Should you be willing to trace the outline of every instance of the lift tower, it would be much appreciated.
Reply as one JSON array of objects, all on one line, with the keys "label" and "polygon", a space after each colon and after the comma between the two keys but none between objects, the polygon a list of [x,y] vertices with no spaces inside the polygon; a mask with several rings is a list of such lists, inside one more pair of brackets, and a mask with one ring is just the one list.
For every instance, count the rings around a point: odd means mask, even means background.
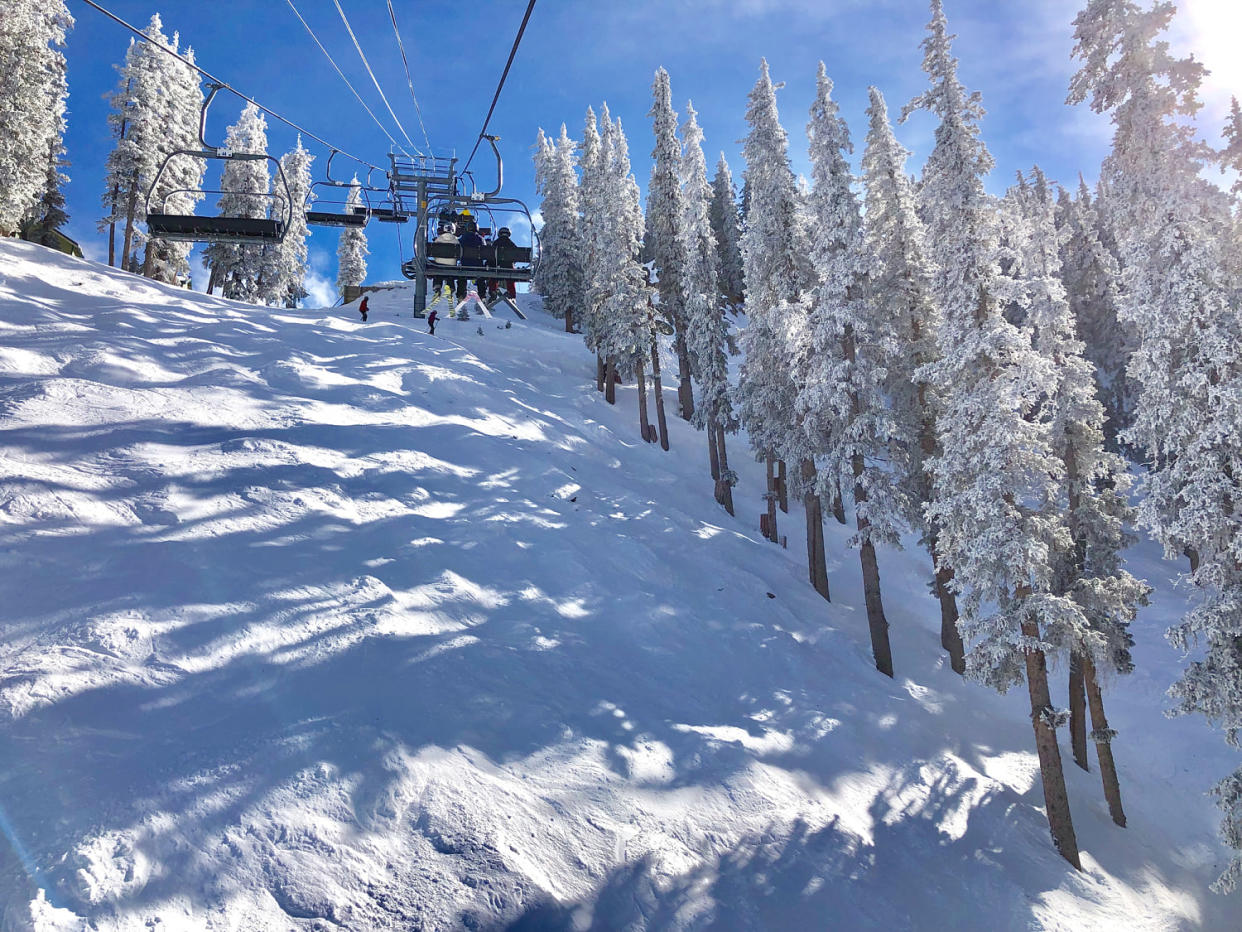
[{"label": "lift tower", "polygon": [[416,228],[414,236],[414,258],[415,280],[414,317],[424,317],[427,302],[427,285],[426,276],[429,204],[434,199],[452,198],[457,190],[456,156],[409,155],[404,153],[390,153],[391,169],[389,173],[389,184],[396,212],[416,215]]}]

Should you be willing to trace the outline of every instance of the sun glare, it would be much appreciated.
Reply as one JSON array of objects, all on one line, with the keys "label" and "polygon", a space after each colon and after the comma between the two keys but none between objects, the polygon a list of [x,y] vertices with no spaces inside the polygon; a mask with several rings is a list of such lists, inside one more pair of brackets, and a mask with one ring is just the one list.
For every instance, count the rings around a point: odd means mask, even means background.
[{"label": "sun glare", "polygon": [[1211,111],[1218,112],[1227,107],[1230,96],[1242,97],[1242,57],[1238,53],[1238,43],[1242,36],[1242,2],[1238,0],[1179,0],[1179,19],[1183,20],[1180,31],[1184,33],[1189,47],[1211,72],[1205,83],[1204,98]]}]

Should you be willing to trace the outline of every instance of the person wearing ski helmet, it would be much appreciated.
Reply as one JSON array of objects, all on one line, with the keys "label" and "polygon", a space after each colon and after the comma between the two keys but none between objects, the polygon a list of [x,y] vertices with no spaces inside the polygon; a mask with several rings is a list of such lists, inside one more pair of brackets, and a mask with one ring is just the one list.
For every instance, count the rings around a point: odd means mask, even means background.
[{"label": "person wearing ski helmet", "polygon": [[[439,226],[439,233],[434,242],[438,244],[451,244],[455,246],[460,245],[455,226],[452,222],[442,222]],[[434,276],[434,289],[437,297],[441,294],[442,288],[447,284],[452,292],[456,278],[445,276]],[[451,258],[435,257],[432,263],[444,267],[457,267],[457,259]],[[463,278],[457,288],[464,292],[464,279]]]},{"label": "person wearing ski helmet", "polygon": [[[511,238],[511,230],[507,227],[501,227],[498,231],[493,243],[496,248],[497,259],[496,268],[514,269],[514,262],[512,258],[502,258],[503,250],[513,249],[516,245]],[[506,280],[503,284],[508,296],[511,300],[516,298],[516,282],[512,280]],[[498,281],[493,281],[492,286],[493,296],[497,296],[502,283]]]}]

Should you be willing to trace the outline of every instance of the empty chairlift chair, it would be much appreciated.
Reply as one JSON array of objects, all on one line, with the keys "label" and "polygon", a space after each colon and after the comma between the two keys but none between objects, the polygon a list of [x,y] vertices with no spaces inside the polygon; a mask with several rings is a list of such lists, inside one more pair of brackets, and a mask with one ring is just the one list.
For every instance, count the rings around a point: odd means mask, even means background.
[{"label": "empty chairlift chair", "polygon": [[[307,225],[340,228],[364,228],[369,220],[370,205],[367,186],[359,186],[363,204],[350,209],[348,202],[335,199],[318,199],[314,193],[316,188],[343,189],[347,190],[353,187],[353,183],[334,179],[331,175],[331,164],[338,150],[331,150],[325,170],[326,180],[312,183],[308,194],[305,211]],[[325,205],[338,205],[341,210],[310,209],[312,201]]]},{"label": "empty chairlift chair", "polygon": [[[292,202],[290,190],[282,168],[278,160],[266,154],[234,152],[226,148],[211,146],[205,140],[205,123],[207,111],[214,97],[224,85],[212,84],[201,109],[199,138],[203,148],[199,150],[173,150],[163,161],[148,192],[147,230],[151,237],[173,241],[192,242],[251,244],[277,243],[283,241],[292,216]],[[172,214],[162,211],[151,211],[150,199],[158,189],[160,179],[171,160],[178,156],[227,161],[271,161],[276,167],[276,176],[284,190],[285,217],[281,218],[215,217],[190,214]],[[187,193],[183,188],[166,193],[161,209],[166,206],[168,199],[177,193]],[[254,192],[253,197],[276,198],[269,192]]]}]

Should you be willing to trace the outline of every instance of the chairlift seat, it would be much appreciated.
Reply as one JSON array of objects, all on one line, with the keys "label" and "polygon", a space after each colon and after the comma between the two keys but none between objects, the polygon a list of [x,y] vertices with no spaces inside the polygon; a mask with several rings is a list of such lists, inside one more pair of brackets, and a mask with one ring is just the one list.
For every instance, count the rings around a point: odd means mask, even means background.
[{"label": "chairlift seat", "polygon": [[195,242],[215,242],[244,244],[278,242],[283,238],[285,224],[280,220],[267,218],[217,217],[155,213],[148,213],[147,220],[150,237],[172,241]]},{"label": "chairlift seat", "polygon": [[306,222],[310,225],[329,227],[360,228],[365,227],[367,220],[367,215],[354,213],[344,214],[327,211],[306,211]]}]

